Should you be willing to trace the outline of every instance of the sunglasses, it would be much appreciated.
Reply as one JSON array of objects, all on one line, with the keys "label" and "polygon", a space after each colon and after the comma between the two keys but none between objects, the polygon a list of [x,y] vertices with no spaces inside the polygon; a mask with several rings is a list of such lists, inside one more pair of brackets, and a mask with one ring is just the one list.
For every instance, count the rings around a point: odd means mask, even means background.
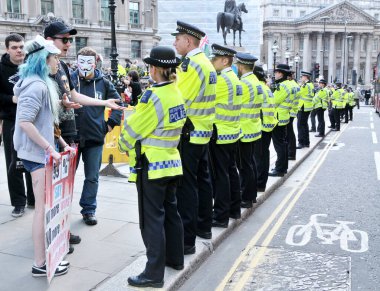
[{"label": "sunglasses", "polygon": [[54,39],[59,39],[61,40],[63,44],[67,44],[68,42],[72,43],[73,42],[73,38],[69,38],[65,37],[62,38],[58,37],[51,37]]}]

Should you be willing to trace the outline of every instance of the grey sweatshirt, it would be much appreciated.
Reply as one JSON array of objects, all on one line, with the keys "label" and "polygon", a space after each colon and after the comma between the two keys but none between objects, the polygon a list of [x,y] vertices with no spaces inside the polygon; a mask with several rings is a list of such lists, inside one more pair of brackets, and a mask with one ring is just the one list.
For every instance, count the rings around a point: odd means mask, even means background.
[{"label": "grey sweatshirt", "polygon": [[54,120],[50,105],[50,101],[48,88],[45,82],[37,76],[32,76],[23,80],[19,80],[14,87],[14,92],[15,96],[18,96],[18,102],[16,116],[15,132],[13,137],[14,145],[18,157],[26,160],[45,164],[46,159],[45,154],[45,150],[31,140],[25,132],[19,126],[20,122],[26,121],[33,123],[41,135],[54,147]]}]

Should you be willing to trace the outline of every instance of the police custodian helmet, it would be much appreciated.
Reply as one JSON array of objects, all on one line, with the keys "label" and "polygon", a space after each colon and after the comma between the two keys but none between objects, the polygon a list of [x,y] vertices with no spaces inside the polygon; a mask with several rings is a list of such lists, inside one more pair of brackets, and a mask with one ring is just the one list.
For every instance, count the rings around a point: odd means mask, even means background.
[{"label": "police custodian helmet", "polygon": [[177,67],[181,62],[181,60],[175,56],[175,54],[174,50],[169,47],[161,46],[157,46],[152,49],[150,53],[150,56],[145,58],[144,59],[143,61],[147,64],[152,65],[158,67],[168,68]]}]

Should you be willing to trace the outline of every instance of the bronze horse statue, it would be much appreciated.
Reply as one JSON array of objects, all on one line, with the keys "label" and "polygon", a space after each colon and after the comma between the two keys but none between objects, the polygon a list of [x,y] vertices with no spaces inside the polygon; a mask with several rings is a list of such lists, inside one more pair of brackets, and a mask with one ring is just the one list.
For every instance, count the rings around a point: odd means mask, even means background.
[{"label": "bronze horse statue", "polygon": [[224,40],[224,45],[227,45],[226,39],[227,33],[229,33],[231,28],[233,31],[233,44],[235,47],[235,35],[236,31],[239,31],[239,44],[241,48],[241,32],[244,31],[243,28],[243,23],[241,18],[242,12],[247,13],[248,13],[248,11],[244,3],[240,3],[235,9],[234,13],[219,12],[217,16],[217,31],[219,34],[219,30],[222,29],[223,36]]}]

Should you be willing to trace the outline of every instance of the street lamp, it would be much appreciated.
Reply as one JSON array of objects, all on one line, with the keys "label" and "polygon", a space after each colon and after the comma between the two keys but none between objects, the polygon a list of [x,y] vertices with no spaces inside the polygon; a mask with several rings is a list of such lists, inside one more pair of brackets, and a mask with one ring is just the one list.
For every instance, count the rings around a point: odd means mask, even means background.
[{"label": "street lamp", "polygon": [[289,53],[288,48],[286,48],[285,56],[286,60],[286,64],[289,65],[290,51]]},{"label": "street lamp", "polygon": [[[109,5],[111,21],[111,51],[110,55],[111,63],[112,79],[115,85],[116,85],[117,81],[118,63],[118,61],[117,56],[118,56],[116,44],[115,20],[115,11],[116,7],[115,0],[109,0]],[[125,0],[121,0],[123,5]]]},{"label": "street lamp", "polygon": [[322,17],[321,16],[321,20],[323,20],[324,24],[323,37],[322,35],[323,41],[323,47],[322,60],[321,64],[322,72],[322,77],[324,74],[324,67],[325,53],[325,49],[326,45],[325,40],[326,24],[326,21],[330,19],[330,17],[326,16]]},{"label": "street lamp", "polygon": [[271,49],[273,53],[273,76],[272,78],[274,84],[274,73],[276,65],[276,55],[278,51],[279,48],[277,44],[277,40],[275,40],[271,48]]},{"label": "street lamp", "polygon": [[296,67],[296,72],[295,70],[296,74],[296,79],[298,82],[298,66],[300,59],[299,54],[297,53],[294,58],[294,60]]}]

